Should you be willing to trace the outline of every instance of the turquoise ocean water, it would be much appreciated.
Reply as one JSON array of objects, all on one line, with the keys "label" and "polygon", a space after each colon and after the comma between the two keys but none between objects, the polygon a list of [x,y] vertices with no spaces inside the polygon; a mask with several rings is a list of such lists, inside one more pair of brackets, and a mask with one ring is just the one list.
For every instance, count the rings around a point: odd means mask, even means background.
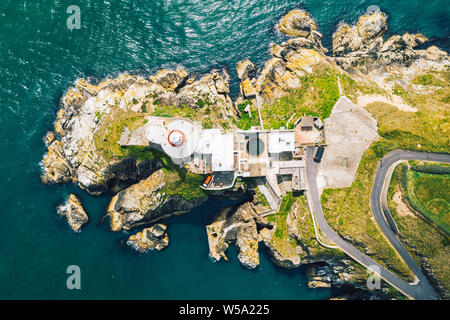
[{"label": "turquoise ocean water", "polygon": [[[177,0],[41,1],[1,0],[0,8],[0,299],[48,298],[177,299],[326,299],[334,292],[327,289],[319,290],[307,289],[303,269],[283,270],[273,265],[261,249],[261,266],[251,272],[238,265],[236,249],[229,249],[230,262],[212,263],[208,257],[208,247],[205,227],[220,208],[230,204],[228,200],[211,199],[204,205],[183,216],[168,219],[170,244],[163,252],[140,255],[120,243],[128,234],[110,232],[106,224],[99,224],[111,195],[93,197],[72,185],[58,186],[41,184],[39,163],[45,150],[42,138],[55,119],[59,99],[74,80],[80,77],[109,78],[125,71],[147,75],[162,67],[185,66],[191,73],[202,74],[213,68],[227,68],[231,71],[233,96],[238,92],[234,66],[237,61],[249,58],[260,67],[269,57],[269,43],[285,39],[273,28],[279,18],[289,10],[297,7],[306,8],[315,18],[324,37],[324,45],[330,47],[332,33],[340,21],[354,22],[370,5],[376,5],[389,14],[389,33],[422,32],[443,49],[449,50],[450,14],[448,0],[412,1],[385,0],[381,1],[331,0],[292,1],[282,0]],[[78,235],[72,232],[64,220],[57,217],[55,209],[72,192],[78,193],[92,221]],[[81,267],[82,289],[69,291],[66,287],[66,267],[73,264]],[[81,10],[81,30],[71,30],[66,28],[67,6],[77,4]]]}]

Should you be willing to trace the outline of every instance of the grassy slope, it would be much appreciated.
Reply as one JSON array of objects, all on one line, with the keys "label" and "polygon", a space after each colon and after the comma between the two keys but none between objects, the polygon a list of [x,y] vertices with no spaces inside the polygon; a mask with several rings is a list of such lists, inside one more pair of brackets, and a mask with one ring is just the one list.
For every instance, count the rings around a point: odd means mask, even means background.
[{"label": "grassy slope", "polygon": [[420,211],[424,215],[434,223],[450,234],[450,212],[449,208],[450,196],[450,175],[428,174],[409,170],[408,175],[408,194],[409,198]]},{"label": "grassy slope", "polygon": [[316,241],[313,223],[309,210],[306,198],[306,195],[293,195],[292,193],[288,193],[284,198],[279,212],[275,215],[271,215],[265,218],[269,222],[275,223],[276,229],[270,242],[282,253],[286,256],[296,255],[295,249],[299,244],[295,238],[289,235],[287,224],[287,215],[291,208],[295,203],[298,208],[296,212],[297,220],[298,233],[301,243],[307,248],[309,256],[313,256],[315,260],[321,257],[339,256],[346,257],[340,250],[334,249],[330,249],[323,247]]},{"label": "grassy slope", "polygon": [[450,92],[448,77],[448,73],[440,73],[435,77],[446,78],[445,86],[433,93],[422,95],[415,93],[412,87],[403,89],[403,100],[420,110],[415,113],[401,111],[393,106],[381,103],[374,103],[367,106],[367,110],[375,117],[378,123],[380,137],[364,154],[354,181],[351,187],[345,189],[325,190],[323,198],[324,209],[328,223],[343,236],[350,239],[362,248],[368,249],[376,260],[385,264],[400,275],[407,276],[409,272],[404,263],[400,261],[395,252],[382,236],[371,214],[369,202],[370,190],[378,160],[384,155],[392,150],[401,149],[440,152],[448,152],[450,124],[449,120],[448,99]]},{"label": "grassy slope", "polygon": [[221,125],[225,129],[230,129],[233,120],[225,120],[221,109],[212,101],[208,95],[203,96],[205,97],[197,99],[195,108],[191,108],[185,105],[177,106],[169,106],[162,103],[152,107],[153,109],[150,115],[164,117],[181,117],[198,121],[202,123],[203,128],[207,129],[213,127],[214,123]]},{"label": "grassy slope", "polygon": [[323,119],[328,118],[334,105],[340,96],[338,82],[338,78],[340,78],[341,86],[349,98],[354,98],[357,92],[368,94],[376,93],[383,94],[384,92],[375,85],[371,83],[360,85],[354,80],[346,74],[342,74],[336,69],[329,65],[318,65],[313,68],[313,73],[307,75],[299,78],[301,82],[301,87],[290,90],[288,94],[278,99],[273,103],[264,106],[261,111],[265,128],[274,129],[285,126],[290,117],[295,114],[289,125],[293,126],[293,122],[303,115],[310,115],[317,116]]},{"label": "grassy slope", "polygon": [[428,263],[432,268],[435,275],[438,280],[443,283],[446,288],[450,288],[450,268],[447,263],[450,259],[450,241],[448,237],[437,229],[434,225],[422,218],[419,214],[414,214],[414,210],[410,210],[412,214],[400,214],[397,209],[398,205],[393,199],[394,193],[401,192],[404,196],[407,191],[402,188],[401,179],[402,169],[399,165],[394,172],[388,193],[388,200],[389,208],[399,229],[402,241],[418,264],[422,264],[421,256],[426,257]]}]

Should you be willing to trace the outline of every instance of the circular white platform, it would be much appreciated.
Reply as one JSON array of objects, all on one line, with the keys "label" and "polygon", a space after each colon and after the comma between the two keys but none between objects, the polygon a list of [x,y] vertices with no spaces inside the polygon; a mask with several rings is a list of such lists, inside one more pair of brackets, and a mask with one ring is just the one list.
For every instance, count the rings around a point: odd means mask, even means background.
[{"label": "circular white platform", "polygon": [[[197,147],[198,142],[200,138],[200,133],[196,126],[191,121],[183,119],[177,119],[175,120],[168,120],[161,128],[161,137],[160,144],[164,152],[170,157],[176,159],[184,159],[192,155]],[[153,133],[156,129],[152,129]]]}]

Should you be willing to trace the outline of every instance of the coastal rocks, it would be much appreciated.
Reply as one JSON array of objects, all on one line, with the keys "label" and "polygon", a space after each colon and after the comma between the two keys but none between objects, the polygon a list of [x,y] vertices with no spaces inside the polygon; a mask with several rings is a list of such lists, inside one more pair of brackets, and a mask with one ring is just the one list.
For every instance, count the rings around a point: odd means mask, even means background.
[{"label": "coastal rocks", "polygon": [[47,183],[51,181],[57,183],[66,183],[71,181],[72,175],[72,170],[70,165],[66,159],[64,153],[64,146],[62,142],[58,140],[55,140],[49,145],[47,154],[44,157],[43,164],[44,174],[41,178],[42,182]]},{"label": "coastal rocks", "polygon": [[246,60],[238,62],[236,65],[236,70],[238,78],[242,81],[253,78],[254,76],[255,71],[255,67],[253,63],[248,59],[246,59]]},{"label": "coastal rocks", "polygon": [[297,246],[296,250],[284,250],[279,246],[275,245],[277,244],[272,241],[275,233],[276,229],[275,227],[271,229],[267,228],[263,228],[260,232],[261,238],[264,244],[267,248],[270,255],[272,261],[277,265],[281,267],[289,269],[298,267],[302,264],[301,257],[303,254],[301,247]]},{"label": "coastal rocks", "polygon": [[184,213],[199,205],[207,199],[203,198],[195,198],[187,201],[178,195],[167,197],[161,189],[166,185],[164,171],[160,169],[145,179],[121,191],[112,198],[107,213],[111,218],[110,222],[111,230],[115,231],[124,230],[128,230],[135,227],[153,222],[167,216]]},{"label": "coastal rocks", "polygon": [[402,51],[408,49],[412,49],[424,43],[428,40],[424,35],[420,34],[414,34],[414,35],[406,33],[402,36],[398,35],[395,35],[389,38],[383,45],[380,51],[382,52],[393,51]]},{"label": "coastal rocks", "polygon": [[225,252],[228,248],[230,244],[235,244],[239,250],[238,258],[242,265],[249,269],[256,268],[259,264],[259,260],[258,245],[259,239],[255,217],[255,212],[248,202],[236,208],[229,208],[221,211],[216,219],[216,221],[206,227],[209,243],[210,255],[214,260],[218,261],[222,258],[228,260]]},{"label": "coastal rocks", "polygon": [[[317,31],[317,25],[311,17],[306,11],[300,10],[292,10],[282,18],[277,26],[280,31],[290,36],[298,37],[295,40],[297,46],[314,49],[325,54],[328,50],[322,46],[321,40],[323,36],[320,32]],[[277,56],[276,49],[273,55]]]},{"label": "coastal rocks", "polygon": [[443,63],[449,56],[435,47],[431,47],[426,50],[416,50],[415,48],[423,44],[427,41],[427,37],[421,34],[414,34],[394,35],[385,41],[382,36],[388,30],[387,21],[387,15],[379,11],[375,11],[370,13],[365,14],[359,18],[356,25],[352,26],[342,22],[333,35],[333,52],[335,62],[346,71],[351,71],[358,70],[365,74],[379,74],[386,73],[386,70],[399,69],[398,74],[402,74],[404,69],[409,67],[416,62],[424,68],[436,67],[435,62]]},{"label": "coastal rocks", "polygon": [[383,44],[382,36],[387,29],[387,15],[381,12],[371,12],[360,17],[355,26],[350,26],[345,23],[341,23],[337,30],[333,35],[333,52],[336,57],[335,59],[338,64],[346,70],[356,67],[358,65],[376,60]]},{"label": "coastal rocks", "polygon": [[82,226],[86,224],[89,220],[88,216],[85,211],[80,201],[76,195],[70,194],[65,204],[58,207],[57,210],[58,214],[66,217],[72,229],[76,232],[78,232]]},{"label": "coastal rocks", "polygon": [[182,84],[186,81],[189,75],[185,69],[172,70],[162,69],[157,72],[157,74],[148,78],[154,82],[158,84],[164,88],[171,91],[177,91]]},{"label": "coastal rocks", "polygon": [[302,37],[306,37],[313,31],[317,29],[317,25],[316,24],[309,14],[309,13],[303,10],[292,10],[282,18],[277,26],[280,32],[284,33],[291,36]]},{"label": "coastal rocks", "polygon": [[364,287],[365,282],[360,283],[355,280],[353,275],[355,268],[348,262],[344,260],[340,261],[333,261],[325,261],[308,265],[307,270],[307,274],[310,280],[308,282],[308,287],[313,288],[320,288],[341,287],[347,285],[350,281],[355,288],[360,287]]},{"label": "coastal rocks", "polygon": [[385,13],[376,11],[369,14],[362,15],[358,20],[357,24],[358,28],[358,33],[360,37],[364,40],[372,39],[381,36],[388,29],[387,22],[387,16]]},{"label": "coastal rocks", "polygon": [[332,60],[323,54],[328,51],[323,47],[321,42],[322,36],[317,30],[317,26],[307,12],[300,10],[293,10],[283,17],[278,25],[280,31],[295,37],[280,44],[272,44],[272,50],[273,58],[269,59],[265,64],[261,71],[256,75],[254,71],[255,67],[248,59],[240,62],[236,66],[238,78],[240,79],[240,89],[241,95],[238,101],[249,100],[254,104],[258,104],[271,103],[277,99],[285,95],[292,89],[296,89],[301,87],[301,80],[298,78],[304,76],[313,72],[313,68],[320,64],[333,65],[333,68],[337,67]]},{"label": "coastal rocks", "polygon": [[363,39],[359,35],[358,30],[356,26],[350,26],[346,23],[342,23],[337,30],[333,35],[333,53],[336,54],[347,53],[353,51],[355,51],[361,47]]},{"label": "coastal rocks", "polygon": [[159,251],[163,249],[168,246],[169,242],[169,238],[167,232],[166,233],[167,226],[163,224],[158,223],[148,228],[146,228],[136,234],[129,237],[127,244],[143,254],[149,251],[155,250]]},{"label": "coastal rocks", "polygon": [[267,61],[257,78],[246,78],[244,72],[241,81],[241,98],[253,100],[252,99],[260,96],[263,103],[270,103],[288,93],[290,89],[301,88],[301,82],[299,78],[313,72],[314,67],[321,64],[331,65],[333,62],[322,53],[314,49],[312,42],[299,38],[295,38],[287,41],[279,45],[273,45],[272,49],[274,57]]},{"label": "coastal rocks", "polygon": [[116,231],[123,229],[123,228],[128,229],[134,224],[142,220],[145,214],[161,204],[161,194],[157,192],[165,185],[163,170],[158,170],[146,179],[139,182],[120,192],[112,198],[108,209],[108,213],[111,217],[111,230]]}]

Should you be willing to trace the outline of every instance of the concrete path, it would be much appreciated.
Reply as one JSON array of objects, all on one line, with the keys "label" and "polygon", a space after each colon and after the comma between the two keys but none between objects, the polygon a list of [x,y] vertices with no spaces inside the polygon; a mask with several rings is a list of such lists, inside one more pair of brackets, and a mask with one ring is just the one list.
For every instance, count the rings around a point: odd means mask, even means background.
[{"label": "concrete path", "polygon": [[319,193],[316,180],[318,164],[313,161],[315,147],[308,147],[306,155],[306,163],[308,190],[317,223],[322,232],[344,252],[365,267],[378,274],[381,278],[404,294],[410,298],[423,300],[432,299],[439,299],[438,295],[407,251],[395,236],[384,217],[384,213],[381,209],[381,193],[386,180],[387,173],[392,164],[400,160],[423,160],[443,162],[450,162],[450,155],[442,154],[430,154],[417,152],[403,151],[399,151],[393,152],[384,157],[378,164],[372,189],[371,198],[372,211],[378,224],[383,232],[415,274],[417,279],[414,283],[409,283],[401,279],[390,271],[349,243],[345,241],[329,226],[324,217],[321,205]]}]

